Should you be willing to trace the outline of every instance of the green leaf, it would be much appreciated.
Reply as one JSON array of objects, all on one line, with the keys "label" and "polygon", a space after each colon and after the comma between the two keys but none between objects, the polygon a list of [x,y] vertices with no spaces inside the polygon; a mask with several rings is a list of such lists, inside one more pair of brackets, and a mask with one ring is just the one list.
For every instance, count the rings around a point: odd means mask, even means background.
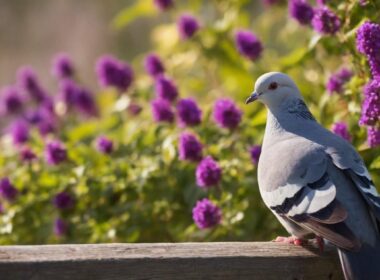
[{"label": "green leaf", "polygon": [[125,27],[135,20],[142,17],[146,16],[150,16],[154,14],[155,12],[154,5],[153,5],[151,0],[139,0],[134,3],[134,4],[130,6],[125,8],[118,13],[112,22],[112,26],[116,29],[120,29]]},{"label": "green leaf", "polygon": [[375,159],[370,165],[370,168],[373,169],[380,169],[380,156],[376,158]]},{"label": "green leaf", "polygon": [[280,64],[284,67],[292,67],[300,63],[308,53],[308,49],[306,48],[299,48],[295,50],[287,56],[281,59]]}]

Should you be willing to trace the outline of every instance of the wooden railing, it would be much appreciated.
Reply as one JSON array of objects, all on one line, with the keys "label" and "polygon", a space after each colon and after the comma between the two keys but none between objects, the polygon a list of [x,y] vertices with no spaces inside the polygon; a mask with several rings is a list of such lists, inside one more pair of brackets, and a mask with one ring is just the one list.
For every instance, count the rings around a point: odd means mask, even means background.
[{"label": "wooden railing", "polygon": [[282,279],[303,280],[343,279],[337,255],[334,249],[329,249],[321,254],[313,247],[305,247],[269,242],[225,242],[221,243],[168,243],[134,244],[45,245],[31,246],[0,246],[0,280],[36,280],[45,279],[49,280],[102,279],[112,280],[127,279],[232,279],[277,280]]}]

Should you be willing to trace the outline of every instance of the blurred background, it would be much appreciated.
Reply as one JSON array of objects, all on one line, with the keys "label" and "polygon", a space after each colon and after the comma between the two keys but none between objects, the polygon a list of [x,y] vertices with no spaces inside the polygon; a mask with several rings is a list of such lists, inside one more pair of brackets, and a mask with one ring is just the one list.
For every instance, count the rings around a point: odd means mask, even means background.
[{"label": "blurred background", "polygon": [[151,48],[150,31],[153,26],[168,17],[164,15],[154,17],[138,19],[127,28],[117,29],[113,27],[112,21],[119,11],[126,7],[133,5],[135,1],[127,0],[114,0],[110,1],[94,0],[38,0],[34,1],[18,0],[0,0],[0,85],[7,85],[13,82],[15,78],[14,74],[21,65],[33,65],[45,84],[52,88],[49,70],[51,66],[51,60],[54,54],[64,51],[70,54],[76,63],[82,78],[89,84],[95,82],[94,66],[96,58],[104,53],[113,53],[122,58],[129,60],[137,54],[140,54]]},{"label": "blurred background", "polygon": [[[367,60],[372,57],[357,50],[356,34],[367,19],[377,22],[379,1],[344,1],[264,0],[260,1],[242,0],[127,0],[102,1],[98,0],[0,0],[0,244],[83,243],[110,242],[152,242],[268,240],[286,232],[263,203],[259,193],[256,174],[266,120],[266,108],[260,104],[243,105],[252,90],[255,79],[265,72],[274,71],[286,72],[296,81],[311,111],[321,124],[352,143],[366,162],[375,183],[380,185],[380,129],[376,114],[376,98],[370,97],[377,83],[369,90],[363,87],[373,79]],[[364,104],[370,104],[373,111],[365,109]],[[61,52],[67,53],[68,57],[56,56]],[[53,57],[55,73],[51,74]]]}]

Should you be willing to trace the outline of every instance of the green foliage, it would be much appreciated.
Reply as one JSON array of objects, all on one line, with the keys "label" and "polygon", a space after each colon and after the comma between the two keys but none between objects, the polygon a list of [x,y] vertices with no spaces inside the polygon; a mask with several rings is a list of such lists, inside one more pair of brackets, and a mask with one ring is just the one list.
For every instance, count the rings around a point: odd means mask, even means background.
[{"label": "green foliage", "polygon": [[[204,109],[202,125],[189,129],[183,129],[174,124],[157,124],[152,121],[149,103],[153,96],[153,82],[141,69],[143,55],[132,60],[137,78],[127,97],[111,90],[99,92],[97,96],[101,109],[101,117],[94,119],[75,118],[63,121],[58,137],[63,140],[69,152],[69,161],[54,167],[48,166],[43,159],[44,140],[34,132],[30,146],[38,153],[39,159],[30,164],[21,163],[15,148],[5,138],[1,145],[3,151],[0,155],[1,177],[8,176],[21,193],[14,203],[4,202],[5,211],[0,217],[0,244],[15,244],[113,242],[161,242],[239,240],[267,240],[285,232],[261,200],[257,184],[256,168],[250,159],[248,149],[252,144],[261,144],[266,117],[265,108],[259,104],[244,107],[243,102],[252,90],[254,81],[259,75],[269,71],[285,71],[295,79],[317,119],[329,128],[334,121],[345,121],[349,124],[354,146],[358,148],[373,176],[376,185],[380,187],[380,160],[379,149],[369,149],[366,143],[365,129],[358,126],[362,93],[361,88],[369,78],[368,66],[355,49],[355,30],[365,18],[377,20],[380,3],[373,1],[363,7],[356,1],[332,1],[331,7],[342,18],[343,28],[336,36],[318,36],[308,27],[302,27],[288,17],[286,7],[274,6],[264,10],[256,1],[239,0],[216,0],[212,1],[179,1],[175,8],[167,12],[171,20],[158,25],[152,31],[151,36],[155,51],[163,58],[168,74],[177,82],[181,97],[194,96]],[[205,145],[204,153],[217,159],[223,169],[223,177],[219,188],[204,190],[195,185],[195,164],[178,160],[177,147],[178,135],[185,130],[194,131]],[[244,112],[242,123],[236,131],[229,131],[218,128],[211,118],[212,102],[218,98],[227,96],[235,99]],[[193,224],[191,211],[197,200],[207,196],[223,210],[222,224],[210,230],[200,230]],[[258,62],[250,62],[238,54],[233,42],[234,30],[239,27],[250,28],[264,43],[264,53]],[[126,28],[133,20],[156,14],[152,2],[143,0],[124,9],[115,18],[112,26]],[[328,76],[343,64],[348,65],[356,74],[346,86],[343,94],[329,97],[324,89]],[[202,29],[192,40],[182,41],[178,36],[175,21],[181,11],[190,11],[201,19]],[[75,208],[59,212],[51,202],[55,194],[65,189],[75,196]],[[94,139],[101,134],[105,134],[115,141],[116,149],[111,155],[99,154],[94,147]],[[55,237],[52,230],[54,219],[60,216],[67,220],[71,226],[65,237]],[[129,116],[126,108],[131,99],[144,107],[139,116]]]}]

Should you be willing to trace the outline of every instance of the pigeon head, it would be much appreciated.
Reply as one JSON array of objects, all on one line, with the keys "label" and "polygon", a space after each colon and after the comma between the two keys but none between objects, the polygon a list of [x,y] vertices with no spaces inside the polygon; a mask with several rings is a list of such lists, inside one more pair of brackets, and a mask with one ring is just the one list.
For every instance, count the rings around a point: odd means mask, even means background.
[{"label": "pigeon head", "polygon": [[288,75],[278,72],[269,72],[259,77],[255,84],[255,88],[253,93],[249,96],[245,103],[247,104],[257,100],[263,103],[269,107],[279,106],[282,102],[290,97],[297,98],[302,98],[298,89],[296,85]]}]

